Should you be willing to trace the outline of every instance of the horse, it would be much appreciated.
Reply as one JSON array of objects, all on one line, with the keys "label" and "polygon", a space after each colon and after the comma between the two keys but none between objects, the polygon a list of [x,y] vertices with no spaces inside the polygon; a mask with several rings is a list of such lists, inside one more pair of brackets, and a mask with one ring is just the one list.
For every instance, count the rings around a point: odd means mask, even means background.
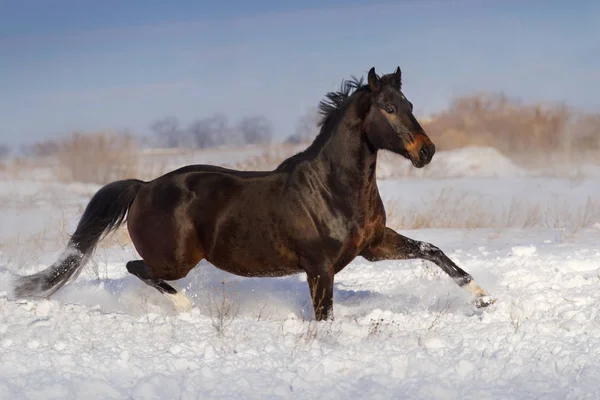
[{"label": "horse", "polygon": [[380,150],[388,150],[409,159],[415,168],[422,168],[431,162],[436,148],[413,114],[413,105],[403,94],[400,66],[391,74],[379,76],[374,67],[369,70],[366,84],[362,77],[343,80],[339,92],[329,92],[319,104],[320,132],[308,147],[285,160],[272,171],[242,171],[211,165],[188,165],[149,181],[134,179],[117,180],[104,186],[93,195],[65,249],[54,264],[33,275],[17,277],[13,290],[17,297],[48,297],[78,276],[100,240],[125,223],[134,246],[141,258],[125,263],[129,272],[170,299],[179,312],[191,309],[191,301],[167,282],[182,279],[203,259],[220,269],[243,277],[274,277],[305,273],[316,320],[333,320],[334,276],[359,255],[369,261],[423,259],[435,263],[459,285],[469,292],[475,307],[487,307],[495,301],[473,280],[472,276],[453,262],[442,250],[430,243],[409,239],[386,226],[386,214],[376,180],[377,157]]}]

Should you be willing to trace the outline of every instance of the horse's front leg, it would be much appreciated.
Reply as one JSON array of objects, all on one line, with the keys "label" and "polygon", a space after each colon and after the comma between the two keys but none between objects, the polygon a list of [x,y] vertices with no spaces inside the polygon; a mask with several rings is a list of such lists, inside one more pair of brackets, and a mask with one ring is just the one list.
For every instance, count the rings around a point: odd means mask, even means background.
[{"label": "horse's front leg", "polygon": [[423,259],[433,262],[451,277],[460,286],[464,288],[476,297],[475,304],[478,307],[485,307],[495,302],[479,285],[474,282],[472,276],[458,266],[437,247],[429,243],[415,240],[409,238],[401,235],[386,226],[383,238],[379,241],[364,249],[360,255],[370,261],[391,260]]},{"label": "horse's front leg", "polygon": [[307,278],[316,321],[328,320],[333,320],[333,297],[334,275],[332,268],[319,268],[319,269],[307,271]]}]

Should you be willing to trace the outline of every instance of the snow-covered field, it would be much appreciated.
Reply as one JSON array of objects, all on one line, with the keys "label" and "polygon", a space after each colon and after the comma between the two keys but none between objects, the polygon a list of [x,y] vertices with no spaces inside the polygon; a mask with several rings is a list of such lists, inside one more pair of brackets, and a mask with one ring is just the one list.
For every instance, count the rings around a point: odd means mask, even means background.
[{"label": "snow-covered field", "polygon": [[[430,166],[409,178],[380,180],[380,186],[393,226],[409,237],[435,243],[499,301],[487,309],[474,309],[465,293],[431,263],[420,261],[369,262],[359,257],[335,277],[335,322],[313,322],[308,289],[303,275],[282,278],[250,279],[226,274],[203,262],[176,286],[184,289],[195,305],[189,313],[177,314],[168,300],[126,272],[124,262],[138,257],[122,231],[105,240],[80,278],[47,301],[13,300],[10,285],[12,273],[28,274],[48,266],[59,254],[96,185],[64,184],[34,176],[0,180],[0,399],[315,399],[600,399],[600,207],[600,175],[596,166],[583,167],[574,177],[554,178],[538,171],[525,171],[489,149],[440,153]],[[386,159],[378,174],[394,178],[394,167],[406,168],[401,159]],[[444,221],[443,228],[403,229],[402,224],[437,226],[426,218],[429,214]],[[223,155],[211,159],[187,161],[227,164]]]}]

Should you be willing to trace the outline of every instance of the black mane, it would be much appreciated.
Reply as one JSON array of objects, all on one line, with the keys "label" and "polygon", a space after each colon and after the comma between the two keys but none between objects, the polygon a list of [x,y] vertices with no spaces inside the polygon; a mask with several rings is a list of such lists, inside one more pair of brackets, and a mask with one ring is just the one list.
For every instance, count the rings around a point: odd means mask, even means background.
[{"label": "black mane", "polygon": [[280,171],[297,164],[299,162],[313,158],[325,144],[330,136],[335,131],[335,127],[343,115],[350,102],[348,100],[356,93],[362,91],[370,91],[368,85],[364,84],[364,79],[352,76],[350,80],[343,80],[339,91],[327,93],[324,99],[320,102],[318,107],[321,118],[316,125],[320,127],[320,131],[309,147],[283,161],[275,170]]},{"label": "black mane", "polygon": [[[339,110],[342,105],[356,92],[363,90],[370,90],[365,82],[363,77],[358,78],[352,75],[350,80],[343,80],[339,91],[327,93],[325,97],[319,104],[319,112],[322,117],[316,126],[324,126],[331,120],[334,113]],[[383,86],[392,84],[392,74],[382,75],[380,79]]]},{"label": "black mane", "polygon": [[364,77],[357,78],[352,76],[350,80],[343,80],[340,87],[340,90],[336,92],[328,92],[325,97],[319,104],[319,112],[322,117],[316,126],[324,126],[331,118],[332,114],[336,112],[349,98],[354,92],[365,89],[368,86],[364,84]]},{"label": "black mane", "polygon": [[[342,81],[340,88],[337,92],[330,92],[326,94],[324,99],[320,101],[318,108],[321,118],[316,125],[320,127],[320,131],[308,148],[290,157],[282,162],[276,169],[277,172],[293,166],[302,161],[312,159],[326,143],[328,139],[335,130],[336,126],[344,114],[350,102],[350,98],[354,95],[360,92],[371,92],[369,85],[364,83],[364,77],[357,78],[351,75],[351,79]],[[380,81],[382,85],[398,85],[393,83],[391,74],[381,76]],[[362,109],[367,110],[363,107],[359,107]]]}]

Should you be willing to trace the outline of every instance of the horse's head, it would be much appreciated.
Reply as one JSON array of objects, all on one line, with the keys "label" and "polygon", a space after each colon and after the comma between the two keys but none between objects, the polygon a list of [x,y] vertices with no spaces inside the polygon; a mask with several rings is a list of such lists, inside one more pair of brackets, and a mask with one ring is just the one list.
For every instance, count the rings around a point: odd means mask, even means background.
[{"label": "horse's head", "polygon": [[401,71],[399,67],[394,73],[379,77],[372,67],[368,74],[368,86],[370,90],[370,107],[364,119],[364,130],[370,143],[378,149],[386,149],[410,159],[415,167],[422,168],[430,162],[435,152],[435,146],[426,134],[421,126],[412,113],[413,105],[404,95],[401,91]]}]

